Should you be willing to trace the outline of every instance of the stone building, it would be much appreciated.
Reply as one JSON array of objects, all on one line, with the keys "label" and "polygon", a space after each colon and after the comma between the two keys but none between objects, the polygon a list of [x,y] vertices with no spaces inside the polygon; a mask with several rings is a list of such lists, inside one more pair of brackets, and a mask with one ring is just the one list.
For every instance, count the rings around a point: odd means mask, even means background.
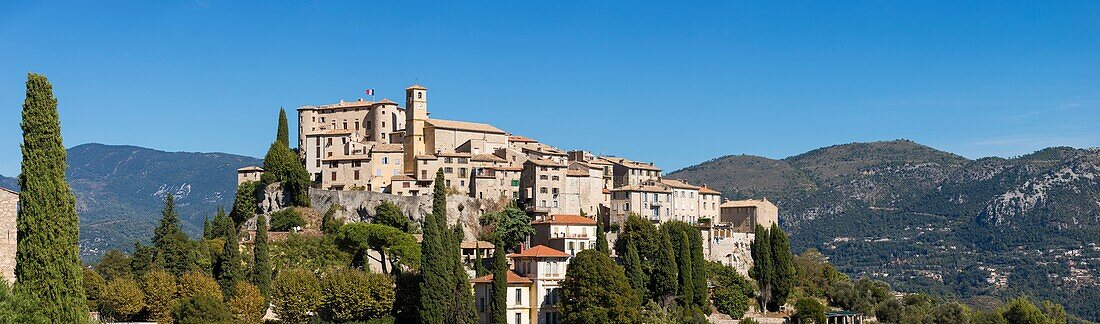
[{"label": "stone building", "polygon": [[[508,273],[507,320],[509,324],[556,324],[561,322],[561,315],[558,306],[561,300],[560,282],[564,279],[571,255],[543,245],[538,245],[520,252],[508,255],[512,266]],[[479,323],[490,323],[489,304],[492,299],[492,274],[474,279],[470,282],[474,288],[476,306],[479,314]]]},{"label": "stone building", "polygon": [[562,213],[560,197],[565,186],[566,165],[557,162],[552,160],[531,158],[527,160],[523,165],[520,181],[520,199],[525,203],[528,212],[537,215],[545,215]]},{"label": "stone building", "polygon": [[15,282],[15,273],[17,246],[17,225],[19,193],[4,188],[0,188],[0,234],[3,241],[0,244],[0,275],[10,284]]},{"label": "stone building", "polygon": [[672,191],[666,186],[651,182],[635,185],[627,185],[611,189],[611,221],[622,224],[631,213],[647,219],[655,223],[661,223],[671,220],[671,197]]},{"label": "stone building", "polygon": [[571,257],[584,250],[595,248],[596,240],[596,220],[591,218],[577,215],[549,215],[532,222],[532,226],[535,232],[531,239],[531,245],[544,245],[568,253]]},{"label": "stone building", "polygon": [[238,186],[245,182],[252,181],[259,181],[264,171],[261,167],[255,166],[248,166],[237,169],[237,184]]},{"label": "stone building", "polygon": [[728,201],[720,205],[721,211],[721,216],[709,222],[699,225],[704,241],[703,248],[706,259],[734,267],[743,275],[747,275],[748,270],[752,265],[750,246],[755,236],[755,226],[760,225],[766,228],[778,223],[778,207],[766,199],[750,200]]}]

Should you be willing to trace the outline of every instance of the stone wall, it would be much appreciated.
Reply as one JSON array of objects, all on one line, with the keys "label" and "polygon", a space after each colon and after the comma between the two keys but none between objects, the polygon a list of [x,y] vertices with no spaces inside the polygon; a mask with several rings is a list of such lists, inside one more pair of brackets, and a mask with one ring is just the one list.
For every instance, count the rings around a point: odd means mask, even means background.
[{"label": "stone wall", "polygon": [[0,188],[0,276],[9,283],[13,283],[15,280],[14,272],[16,263],[17,239],[17,213],[19,197],[17,193]]}]

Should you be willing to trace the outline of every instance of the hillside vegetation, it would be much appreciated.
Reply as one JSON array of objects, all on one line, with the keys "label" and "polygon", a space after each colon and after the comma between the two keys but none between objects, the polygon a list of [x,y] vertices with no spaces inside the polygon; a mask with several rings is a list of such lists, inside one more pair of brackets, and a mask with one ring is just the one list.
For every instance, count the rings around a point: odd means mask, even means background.
[{"label": "hillside vegetation", "polygon": [[780,206],[780,220],[790,232],[794,249],[818,248],[836,265],[848,274],[885,279],[901,291],[922,291],[956,296],[980,307],[990,297],[1003,300],[1022,292],[1064,303],[1071,312],[1096,321],[1100,318],[1095,302],[1100,296],[1100,246],[1100,150],[1054,147],[1016,158],[985,158],[973,160],[905,140],[830,146],[780,160],[751,156],[726,156],[670,173],[669,177],[707,184],[730,199],[766,197]]}]

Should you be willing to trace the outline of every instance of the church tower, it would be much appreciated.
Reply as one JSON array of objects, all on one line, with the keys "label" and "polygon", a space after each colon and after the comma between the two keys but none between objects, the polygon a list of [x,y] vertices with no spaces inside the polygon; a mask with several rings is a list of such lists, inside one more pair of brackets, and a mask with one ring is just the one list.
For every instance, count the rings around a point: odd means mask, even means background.
[{"label": "church tower", "polygon": [[422,155],[426,154],[424,132],[425,124],[428,119],[426,88],[418,84],[406,88],[406,101],[405,105],[406,109],[406,120],[405,124],[406,128],[403,145],[404,151],[404,170],[406,174],[413,174],[416,170],[416,156]]}]

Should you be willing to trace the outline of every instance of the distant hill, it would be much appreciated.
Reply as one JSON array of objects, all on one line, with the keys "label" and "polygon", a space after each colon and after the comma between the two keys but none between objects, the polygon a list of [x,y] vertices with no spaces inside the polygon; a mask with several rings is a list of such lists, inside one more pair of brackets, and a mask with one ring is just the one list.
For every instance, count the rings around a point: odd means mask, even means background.
[{"label": "distant hill", "polygon": [[[86,144],[67,149],[67,178],[77,198],[77,208],[80,220],[82,258],[95,259],[107,250],[114,248],[131,250],[135,241],[148,241],[159,218],[165,195],[174,194],[177,199],[176,206],[184,225],[184,230],[195,236],[201,233],[203,216],[213,216],[220,205],[230,209],[236,190],[235,169],[250,165],[262,165],[262,161],[256,158],[222,153],[167,152],[133,146],[93,144]],[[1,178],[0,186],[17,189],[17,185],[13,178]]]},{"label": "distant hill", "polygon": [[971,160],[909,141],[894,141],[835,145],[779,160],[743,155],[722,157],[670,173],[668,177],[708,184],[729,199],[766,197],[780,206],[780,221],[791,234],[794,249],[818,248],[848,274],[872,276],[887,281],[902,291],[929,291],[975,301],[988,296],[1002,298],[1022,293],[1063,302],[1074,313],[1092,320],[1100,320],[1100,311],[1095,306],[1100,297],[1100,201],[1100,149],[1050,148],[1016,158],[987,158]]},{"label": "distant hill", "polygon": [[0,175],[0,188],[4,188],[12,190],[18,190],[18,186],[17,179],[16,179],[12,177],[6,177],[2,175]]}]

